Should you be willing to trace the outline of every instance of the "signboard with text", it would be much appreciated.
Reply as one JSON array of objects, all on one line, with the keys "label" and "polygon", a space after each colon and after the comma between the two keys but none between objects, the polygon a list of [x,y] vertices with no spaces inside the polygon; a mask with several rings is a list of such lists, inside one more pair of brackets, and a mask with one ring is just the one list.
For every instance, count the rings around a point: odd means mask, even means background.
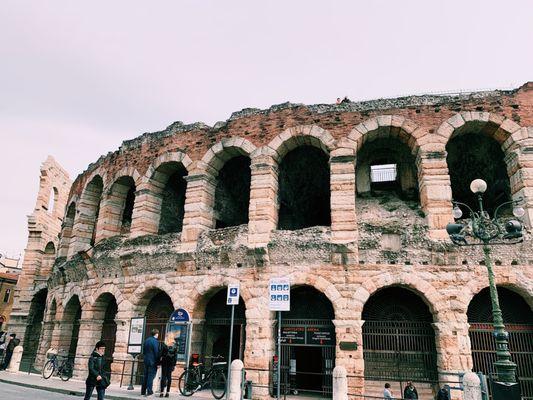
[{"label": "signboard with text", "polygon": [[239,285],[238,283],[236,284],[229,284],[227,290],[227,305],[238,305],[239,301]]},{"label": "signboard with text", "polygon": [[134,355],[142,353],[142,346],[144,337],[145,321],[145,317],[132,317],[130,323],[130,329],[129,333],[128,342],[127,353]]},{"label": "signboard with text", "polygon": [[290,283],[288,278],[272,278],[269,282],[269,309],[272,311],[290,311]]},{"label": "signboard with text", "polygon": [[328,346],[335,346],[335,332],[334,327],[322,326],[318,326],[314,327],[310,326],[281,326],[281,334],[280,343],[286,345],[305,345]]}]

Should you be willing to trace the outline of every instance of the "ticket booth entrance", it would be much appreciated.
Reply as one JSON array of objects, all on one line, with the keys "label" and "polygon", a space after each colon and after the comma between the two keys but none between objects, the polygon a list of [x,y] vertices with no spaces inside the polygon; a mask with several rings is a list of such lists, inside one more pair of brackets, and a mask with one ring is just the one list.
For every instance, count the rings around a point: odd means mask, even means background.
[{"label": "ticket booth entrance", "polygon": [[282,375],[281,382],[285,392],[293,394],[302,393],[319,396],[332,396],[332,373],[335,363],[335,330],[332,321],[334,317],[333,307],[325,295],[311,287],[302,286],[291,289],[291,311],[282,313],[281,332],[281,355],[280,362]]}]

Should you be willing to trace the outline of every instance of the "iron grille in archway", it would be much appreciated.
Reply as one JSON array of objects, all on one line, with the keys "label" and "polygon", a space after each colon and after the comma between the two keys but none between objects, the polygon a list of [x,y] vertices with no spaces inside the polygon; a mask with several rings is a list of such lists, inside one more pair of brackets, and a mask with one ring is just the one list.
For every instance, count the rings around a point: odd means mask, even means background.
[{"label": "iron grille in archway", "polygon": [[[512,361],[517,364],[517,377],[520,383],[522,397],[527,398],[533,398],[533,313],[528,305],[522,297],[509,289],[498,287],[498,296],[506,329],[509,333],[509,345]],[[492,317],[492,309],[489,289],[485,288],[472,299],[467,312],[470,329],[469,333],[473,360],[473,370],[489,374],[495,373],[493,364],[496,360],[495,345],[493,334]]]},{"label": "iron grille in archway", "polygon": [[437,356],[435,342],[435,335],[432,325],[432,316],[426,304],[415,294],[406,289],[394,287],[382,290],[371,296],[365,305],[363,312],[363,352],[365,364],[365,379],[372,380],[383,380],[403,382],[410,380],[420,382],[435,383],[438,379],[436,360]]},{"label": "iron grille in archway", "polygon": [[169,296],[165,292],[159,291],[151,300],[147,307],[145,314],[146,319],[145,338],[146,338],[150,335],[150,331],[155,328],[159,330],[159,340],[164,341],[166,330],[166,326],[172,313],[174,310],[173,304]]}]

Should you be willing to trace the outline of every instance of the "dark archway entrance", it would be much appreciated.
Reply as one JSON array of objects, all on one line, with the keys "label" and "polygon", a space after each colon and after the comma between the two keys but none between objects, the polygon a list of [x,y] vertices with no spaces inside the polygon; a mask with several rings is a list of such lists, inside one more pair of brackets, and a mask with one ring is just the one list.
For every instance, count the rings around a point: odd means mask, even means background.
[{"label": "dark archway entrance", "polygon": [[74,362],[76,355],[77,346],[78,342],[80,325],[80,320],[82,312],[81,305],[78,296],[74,295],[68,302],[63,312],[63,316],[61,324],[61,330],[59,348],[60,353],[67,353],[70,360]]},{"label": "dark archway entrance", "polygon": [[37,354],[41,334],[47,295],[47,289],[41,289],[32,299],[28,316],[23,345],[23,354],[20,366],[20,370],[25,372],[34,369],[34,364]]},{"label": "dark archway entrance", "polygon": [[[205,328],[203,332],[203,339],[202,354],[205,356],[212,356],[221,355],[227,361],[229,347],[229,343],[231,320],[231,307],[226,304],[227,289],[225,288],[218,291],[209,301],[206,307],[205,318]],[[237,359],[243,359],[244,355],[245,341],[245,328],[246,322],[244,301],[240,297],[239,302],[235,309],[233,333],[232,354],[232,360]]]},{"label": "dark archway entrance", "polygon": [[110,293],[104,293],[97,298],[95,304],[93,317],[97,320],[102,322],[101,334],[100,339],[105,342],[106,348],[104,357],[109,368],[113,360],[113,356],[115,347],[117,327],[115,320],[118,309],[117,303],[115,297]]},{"label": "dark archway entrance", "polygon": [[[509,344],[512,361],[517,364],[517,377],[520,383],[522,397],[527,398],[533,398],[533,311],[522,297],[513,291],[503,287],[498,287],[498,296],[506,329],[509,333]],[[470,326],[469,335],[470,337],[474,371],[480,371],[487,375],[495,372],[493,366],[494,361],[496,361],[495,344],[493,335],[492,316],[492,308],[489,288],[484,288],[470,302],[467,313]]]},{"label": "dark archway entrance", "polygon": [[158,291],[149,302],[145,312],[146,321],[145,338],[147,338],[151,330],[155,328],[159,330],[159,340],[164,341],[166,330],[166,326],[174,309],[172,301],[168,295],[168,294],[162,291]]},{"label": "dark archway entrance", "polygon": [[310,286],[300,286],[291,290],[291,311],[282,313],[281,336],[282,349],[280,363],[282,370],[282,388],[285,384],[288,392],[303,391],[320,395],[331,396],[332,390],[331,374],[335,364],[335,350],[336,340],[333,322],[334,316],[334,310],[332,304],[323,293]]},{"label": "dark archway entrance", "polygon": [[428,307],[418,295],[406,289],[398,287],[390,287],[378,291],[369,298],[364,307],[362,315],[364,322],[362,329],[363,333],[363,353],[365,364],[365,380],[400,382],[412,381],[434,383],[438,382],[437,362],[437,356],[434,331],[431,325],[433,321],[432,315]]}]

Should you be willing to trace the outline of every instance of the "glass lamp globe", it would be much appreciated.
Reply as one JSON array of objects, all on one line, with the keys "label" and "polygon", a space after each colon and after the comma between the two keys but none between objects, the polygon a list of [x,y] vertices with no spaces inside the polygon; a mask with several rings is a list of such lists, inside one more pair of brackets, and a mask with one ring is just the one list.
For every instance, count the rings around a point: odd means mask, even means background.
[{"label": "glass lamp globe", "polygon": [[462,217],[463,213],[461,209],[457,206],[455,206],[452,211],[452,214],[455,219],[458,219]]},{"label": "glass lamp globe", "polygon": [[513,208],[513,215],[518,218],[524,216],[525,212],[524,208],[520,206],[517,206]]},{"label": "glass lamp globe", "polygon": [[486,191],[487,187],[487,183],[484,180],[480,179],[476,179],[471,182],[470,186],[470,190],[475,194],[482,194]]}]

